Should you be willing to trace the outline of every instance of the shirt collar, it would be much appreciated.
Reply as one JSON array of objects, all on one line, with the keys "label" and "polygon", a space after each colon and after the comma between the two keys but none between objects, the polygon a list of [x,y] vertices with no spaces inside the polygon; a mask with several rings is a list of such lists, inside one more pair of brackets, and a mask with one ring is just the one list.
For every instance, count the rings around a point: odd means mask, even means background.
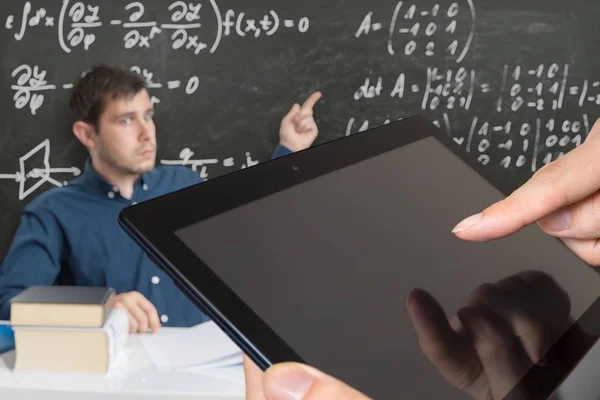
[{"label": "shirt collar", "polygon": [[[88,157],[85,162],[84,169],[81,177],[84,184],[98,193],[112,197],[118,192],[118,188],[108,182],[94,169],[91,163],[91,157]],[[145,191],[152,187],[153,182],[152,175],[152,170],[151,172],[142,174],[136,183],[136,187],[141,186]]]}]

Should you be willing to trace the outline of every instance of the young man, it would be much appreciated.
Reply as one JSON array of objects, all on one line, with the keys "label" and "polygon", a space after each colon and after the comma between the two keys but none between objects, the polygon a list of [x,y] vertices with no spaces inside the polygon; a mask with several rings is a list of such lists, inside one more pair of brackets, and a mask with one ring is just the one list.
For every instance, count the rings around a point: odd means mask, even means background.
[{"label": "young man", "polygon": [[[202,182],[199,174],[183,167],[155,166],[157,145],[152,103],[143,79],[130,71],[104,66],[95,66],[74,87],[70,105],[77,118],[72,131],[90,153],[82,175],[65,187],[52,189],[39,196],[26,206],[18,229],[0,270],[0,320],[9,319],[10,299],[29,286],[59,284],[113,287],[117,293],[117,306],[128,313],[131,332],[156,330],[163,324],[169,326],[192,326],[208,319],[143,252],[118,225],[118,214],[124,207]],[[322,95],[317,91],[301,106],[295,104],[281,122],[279,144],[272,156],[277,157],[310,147],[319,133],[311,110]]]}]

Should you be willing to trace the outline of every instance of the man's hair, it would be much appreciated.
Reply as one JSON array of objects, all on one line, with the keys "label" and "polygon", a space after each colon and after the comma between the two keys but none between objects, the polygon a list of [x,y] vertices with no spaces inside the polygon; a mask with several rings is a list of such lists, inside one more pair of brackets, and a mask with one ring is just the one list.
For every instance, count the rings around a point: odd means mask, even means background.
[{"label": "man's hair", "polygon": [[129,98],[134,96],[142,90],[146,88],[146,81],[139,75],[131,71],[115,67],[104,65],[96,65],[86,72],[84,76],[74,86],[70,101],[70,108],[77,120],[87,122],[98,128],[99,118],[106,108],[108,101],[120,98]]}]

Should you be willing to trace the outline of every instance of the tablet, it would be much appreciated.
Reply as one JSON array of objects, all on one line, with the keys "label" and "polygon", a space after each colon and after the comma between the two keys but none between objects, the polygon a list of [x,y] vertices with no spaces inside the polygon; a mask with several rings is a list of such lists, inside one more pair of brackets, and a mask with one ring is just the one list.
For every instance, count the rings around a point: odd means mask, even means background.
[{"label": "tablet", "polygon": [[514,391],[524,384],[544,387],[530,398],[545,398],[554,391],[594,343],[597,336],[594,321],[600,320],[597,301],[600,293],[600,276],[561,243],[532,225],[507,238],[484,243],[471,243],[459,240],[450,231],[460,221],[508,195],[512,187],[490,175],[485,168],[424,117],[415,116],[343,138],[239,171],[127,208],[120,214],[120,223],[162,270],[263,369],[274,363],[289,361],[305,362],[347,382],[372,398],[463,399],[467,396],[446,382],[422,351],[405,302],[413,288],[423,289],[436,299],[449,318],[464,306],[476,289],[532,270],[549,278],[567,295],[566,315],[554,302],[558,297],[528,290],[510,295],[510,300],[521,300],[550,318],[550,324],[571,316],[560,335],[550,338],[553,354],[568,354],[557,369],[532,365],[515,385]]}]

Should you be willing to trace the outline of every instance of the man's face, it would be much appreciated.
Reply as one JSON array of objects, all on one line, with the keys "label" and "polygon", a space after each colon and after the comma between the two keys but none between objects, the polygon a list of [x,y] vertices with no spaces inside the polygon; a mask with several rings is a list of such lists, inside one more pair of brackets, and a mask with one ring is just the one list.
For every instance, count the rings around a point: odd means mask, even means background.
[{"label": "man's face", "polygon": [[132,98],[107,99],[106,108],[99,118],[97,135],[96,139],[97,151],[96,157],[100,158],[102,162],[108,165],[114,170],[123,174],[134,175],[145,173],[150,171],[154,168],[156,156],[156,141],[155,126],[153,120],[153,106],[147,91],[143,89]]}]

